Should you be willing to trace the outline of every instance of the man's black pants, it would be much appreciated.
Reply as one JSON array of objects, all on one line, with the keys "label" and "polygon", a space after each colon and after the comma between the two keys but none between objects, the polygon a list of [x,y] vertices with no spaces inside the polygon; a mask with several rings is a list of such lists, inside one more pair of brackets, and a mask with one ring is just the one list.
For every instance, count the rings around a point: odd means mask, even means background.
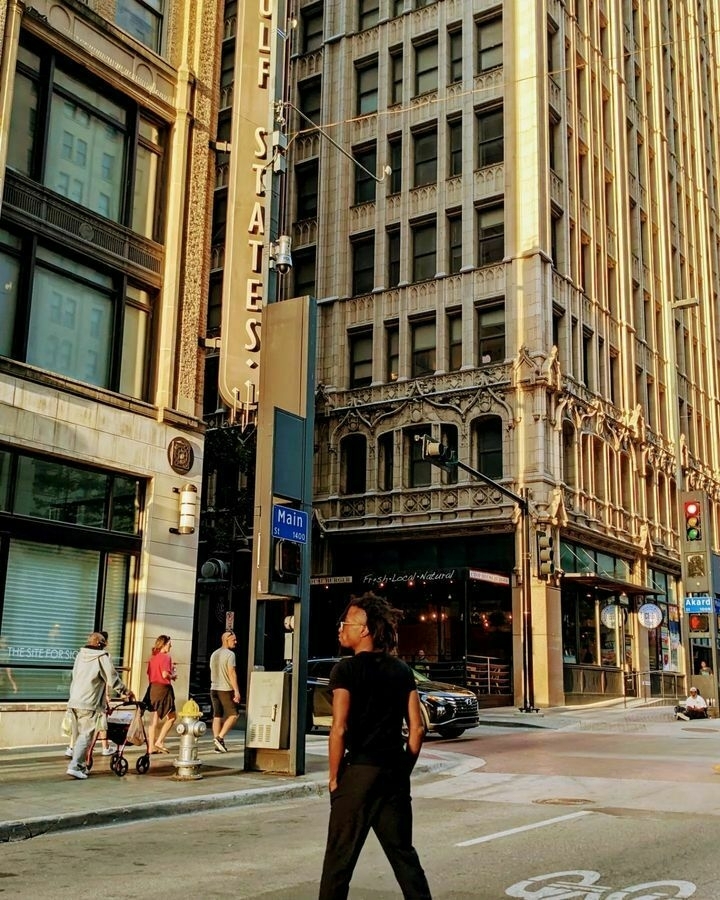
[{"label": "man's black pants", "polygon": [[374,831],[389,861],[406,900],[431,900],[430,889],[416,851],[412,845],[412,814],[409,773],[404,769],[379,767],[368,765],[348,765],[342,772],[336,789],[331,795],[331,806],[327,844],[318,900],[346,900],[355,866],[370,829]]}]

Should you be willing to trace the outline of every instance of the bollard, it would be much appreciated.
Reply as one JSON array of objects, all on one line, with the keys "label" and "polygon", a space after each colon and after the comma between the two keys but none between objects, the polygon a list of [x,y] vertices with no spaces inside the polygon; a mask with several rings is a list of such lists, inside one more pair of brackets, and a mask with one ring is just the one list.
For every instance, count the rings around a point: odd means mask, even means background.
[{"label": "bollard", "polygon": [[174,780],[200,780],[203,776],[198,772],[202,764],[198,756],[198,739],[206,730],[206,724],[200,720],[202,713],[196,702],[191,699],[184,704],[180,712],[180,721],[176,727],[177,733],[181,735],[178,756],[174,763],[176,770]]}]

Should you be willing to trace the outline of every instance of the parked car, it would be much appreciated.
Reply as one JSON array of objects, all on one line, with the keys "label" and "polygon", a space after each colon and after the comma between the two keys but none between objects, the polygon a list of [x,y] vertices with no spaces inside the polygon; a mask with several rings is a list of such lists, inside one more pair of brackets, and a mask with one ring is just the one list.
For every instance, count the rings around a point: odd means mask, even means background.
[{"label": "parked car", "polygon": [[[455,685],[436,682],[424,674],[413,670],[421,705],[426,731],[448,738],[458,738],[465,730],[479,725],[478,704],[477,697],[471,690]],[[330,673],[339,657],[308,659],[308,718],[307,725],[309,731],[314,727],[330,726],[332,718],[332,696],[328,686]],[[290,664],[284,671],[293,671]]]}]

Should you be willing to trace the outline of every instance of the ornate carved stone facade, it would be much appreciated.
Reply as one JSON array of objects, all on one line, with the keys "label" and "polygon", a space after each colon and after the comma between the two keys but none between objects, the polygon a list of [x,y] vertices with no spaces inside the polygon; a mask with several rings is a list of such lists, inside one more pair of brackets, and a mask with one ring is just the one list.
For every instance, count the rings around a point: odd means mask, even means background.
[{"label": "ornate carved stone facade", "polygon": [[[300,4],[293,72],[294,96],[317,98],[320,133],[305,128],[290,149],[299,176],[291,188],[290,213],[297,207],[301,173],[317,172],[317,215],[294,222],[294,252],[315,262],[313,280],[296,273],[296,291],[315,293],[320,305],[316,474],[316,503],[325,541],[317,568],[337,575],[338,549],[354,541],[403,547],[514,529],[513,504],[461,473],[416,470],[413,439],[423,433],[451,444],[461,462],[479,469],[491,459],[486,427],[498,422],[493,471],[506,487],[528,490],[533,528],[549,529],[568,558],[580,548],[621,561],[630,585],[648,586],[660,571],[677,603],[680,588],[679,491],[700,489],[710,497],[715,536],[720,498],[720,426],[715,314],[720,296],[718,138],[709,123],[715,120],[718,10],[715,3],[628,3],[543,0],[402,3],[380,0],[376,20],[361,18],[358,4]],[[563,581],[532,578],[532,605],[540,625],[535,645],[538,702],[563,702],[562,633],[557,592]],[[374,152],[377,175],[373,202],[357,192],[361,172],[347,156]],[[636,627],[631,662],[636,670],[655,665],[644,633]],[[322,14],[323,46],[304,47],[304,29],[317,29]],[[684,36],[688,27],[702,45],[700,54]]]}]

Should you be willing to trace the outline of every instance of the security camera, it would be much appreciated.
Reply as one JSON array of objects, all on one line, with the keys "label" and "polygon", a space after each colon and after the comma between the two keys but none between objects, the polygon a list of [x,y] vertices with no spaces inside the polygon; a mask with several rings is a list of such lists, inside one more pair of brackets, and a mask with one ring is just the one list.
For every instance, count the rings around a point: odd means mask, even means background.
[{"label": "security camera", "polygon": [[287,235],[281,235],[276,243],[271,246],[271,260],[275,269],[282,275],[286,274],[293,268],[293,262],[291,252],[291,238]]}]

